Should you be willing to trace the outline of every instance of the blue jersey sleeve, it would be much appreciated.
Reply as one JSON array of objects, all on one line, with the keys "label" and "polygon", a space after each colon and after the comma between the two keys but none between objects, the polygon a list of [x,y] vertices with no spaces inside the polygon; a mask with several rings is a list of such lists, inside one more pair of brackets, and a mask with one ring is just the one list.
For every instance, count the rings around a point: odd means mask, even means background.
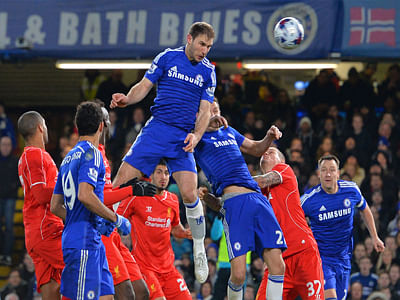
[{"label": "blue jersey sleeve", "polygon": [[80,166],[78,176],[78,185],[83,182],[88,183],[95,187],[98,180],[98,176],[101,176],[101,172],[100,168],[102,157],[99,151],[98,151],[90,147],[84,154],[83,158],[81,158]]},{"label": "blue jersey sleeve", "polygon": [[362,195],[360,190],[359,189],[357,185],[355,185],[356,197],[358,200],[357,204],[356,202],[356,207],[360,210],[364,210],[366,207],[366,202],[365,198]]},{"label": "blue jersey sleeve", "polygon": [[61,172],[59,172],[57,177],[57,181],[54,189],[53,194],[64,194],[63,192],[62,181]]},{"label": "blue jersey sleeve", "polygon": [[213,69],[210,74],[210,77],[206,85],[201,97],[201,100],[206,100],[212,103],[213,103],[214,99],[214,94],[216,86],[216,77],[215,70]]},{"label": "blue jersey sleeve", "polygon": [[229,127],[230,130],[233,134],[239,148],[240,148],[245,138],[244,136],[240,134],[237,130],[231,127]]},{"label": "blue jersey sleeve", "polygon": [[307,205],[306,204],[304,200],[304,196],[305,195],[301,196],[300,200],[301,204],[301,206],[306,216],[308,215]]},{"label": "blue jersey sleeve", "polygon": [[147,71],[145,75],[146,78],[150,80],[153,84],[157,82],[164,72],[164,68],[166,61],[166,55],[165,55],[169,49],[166,49],[166,50],[158,54],[154,59],[150,67]]}]

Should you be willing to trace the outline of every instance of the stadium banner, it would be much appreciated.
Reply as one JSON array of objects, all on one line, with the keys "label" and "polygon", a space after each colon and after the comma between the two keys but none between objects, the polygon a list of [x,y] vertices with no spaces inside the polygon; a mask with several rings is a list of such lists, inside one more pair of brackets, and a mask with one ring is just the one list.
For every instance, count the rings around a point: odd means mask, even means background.
[{"label": "stadium banner", "polygon": [[344,3],[344,19],[342,45],[341,50],[343,56],[387,57],[400,57],[400,0],[346,0]]},{"label": "stadium banner", "polygon": [[[123,0],[70,0],[66,1],[56,0],[2,0],[0,8],[0,55],[21,55],[66,58],[117,58],[122,59],[151,58],[163,49],[178,47],[185,43],[189,26],[196,21],[207,21],[215,27],[216,39],[209,57],[234,59],[243,57],[270,59],[277,58],[294,59],[327,58],[333,45],[335,36],[335,25],[338,14],[338,0],[314,0],[294,1],[256,0],[250,1],[230,0],[205,0],[201,1],[173,0],[137,0],[133,1]],[[298,18],[304,26],[305,38],[301,46],[293,50],[282,49],[273,41],[273,29],[277,21],[286,15]]]}]

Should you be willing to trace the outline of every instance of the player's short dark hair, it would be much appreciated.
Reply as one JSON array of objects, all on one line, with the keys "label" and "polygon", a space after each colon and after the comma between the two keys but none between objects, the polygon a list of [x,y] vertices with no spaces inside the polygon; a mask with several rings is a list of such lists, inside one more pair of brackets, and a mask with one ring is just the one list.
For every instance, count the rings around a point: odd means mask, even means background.
[{"label": "player's short dark hair", "polygon": [[75,117],[75,123],[77,127],[79,136],[83,136],[87,135],[91,136],[94,135],[97,131],[101,122],[103,121],[103,114],[100,105],[92,101],[86,101],[78,105]]},{"label": "player's short dark hair", "polygon": [[340,163],[340,162],[338,158],[334,155],[330,154],[331,155],[326,155],[321,157],[318,161],[318,167],[320,168],[321,165],[323,161],[327,160],[331,160],[335,161],[339,169]]},{"label": "player's short dark hair", "polygon": [[204,34],[206,35],[208,39],[214,39],[215,35],[215,33],[213,27],[209,24],[205,22],[196,22],[192,24],[189,30],[189,34],[192,36],[193,40],[198,36]]},{"label": "player's short dark hair", "polygon": [[37,127],[39,124],[43,124],[44,119],[38,112],[34,111],[28,111],[21,115],[18,120],[18,131],[23,137],[25,141],[35,134]]}]

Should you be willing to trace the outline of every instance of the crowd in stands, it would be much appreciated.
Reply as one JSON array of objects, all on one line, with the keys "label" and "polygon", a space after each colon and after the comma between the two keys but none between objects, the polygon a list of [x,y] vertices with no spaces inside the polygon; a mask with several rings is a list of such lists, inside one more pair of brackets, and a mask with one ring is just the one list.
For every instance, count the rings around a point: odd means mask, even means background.
[{"label": "crowd in stands", "polygon": [[[217,88],[215,94],[219,100],[222,114],[234,128],[250,139],[261,139],[271,124],[275,124],[283,133],[283,137],[275,143],[284,154],[295,172],[301,193],[320,183],[316,170],[318,158],[329,153],[337,155],[341,162],[341,178],[356,182],[371,208],[380,238],[385,241],[386,250],[378,255],[373,249],[371,240],[359,214],[355,214],[354,253],[351,274],[351,287],[347,299],[400,299],[400,204],[399,200],[400,150],[400,66],[396,64],[389,67],[386,77],[382,82],[376,83],[374,77],[377,65],[369,62],[361,73],[352,67],[345,82],[341,82],[334,70],[321,70],[304,90],[297,91],[294,98],[290,97],[288,91],[271,82],[266,72],[250,71],[240,76],[226,76],[217,68]],[[224,299],[226,284],[221,278],[229,278],[229,263],[221,252],[222,233],[216,233],[220,220],[217,214],[206,210],[207,230],[206,246],[210,272],[209,279],[201,285],[194,280],[191,241],[171,237],[178,270],[183,274],[194,299]],[[123,110],[110,111],[111,131],[107,154],[112,165],[113,176],[117,171],[122,158],[139,133],[150,115],[150,108],[155,94],[155,89],[140,103]],[[86,72],[82,84],[81,96],[83,100],[98,98],[109,104],[112,94],[116,92],[126,93],[130,88],[122,83],[122,71],[115,70],[107,80],[98,72]],[[58,133],[58,144],[51,153],[58,166],[64,157],[77,141],[77,134],[70,118],[66,117],[62,128]],[[247,285],[244,300],[254,299],[263,275],[263,261],[253,253],[249,255]],[[26,282],[27,287],[32,287],[32,278],[25,274],[33,271],[24,262],[24,267],[11,271],[8,285],[1,290],[22,293],[21,282]],[[0,136],[8,136],[12,144],[16,144],[17,139],[4,111],[4,106],[0,105]],[[260,173],[258,158],[244,156],[251,174],[256,175]],[[203,174],[199,171],[199,184],[206,185]],[[176,185],[172,183],[169,189],[179,195]],[[181,210],[181,223],[185,224],[184,210]],[[0,206],[6,197],[0,192]],[[1,151],[0,163],[7,158]],[[1,253],[3,264],[5,252]]]}]

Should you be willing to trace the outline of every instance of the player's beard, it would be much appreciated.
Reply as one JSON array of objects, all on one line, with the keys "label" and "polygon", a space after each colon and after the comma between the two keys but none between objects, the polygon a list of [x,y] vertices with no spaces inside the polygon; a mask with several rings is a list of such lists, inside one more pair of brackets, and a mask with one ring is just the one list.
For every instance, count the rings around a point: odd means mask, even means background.
[{"label": "player's beard", "polygon": [[157,186],[156,189],[157,187],[157,193],[160,194],[165,190],[167,190],[167,187],[161,187]]}]

